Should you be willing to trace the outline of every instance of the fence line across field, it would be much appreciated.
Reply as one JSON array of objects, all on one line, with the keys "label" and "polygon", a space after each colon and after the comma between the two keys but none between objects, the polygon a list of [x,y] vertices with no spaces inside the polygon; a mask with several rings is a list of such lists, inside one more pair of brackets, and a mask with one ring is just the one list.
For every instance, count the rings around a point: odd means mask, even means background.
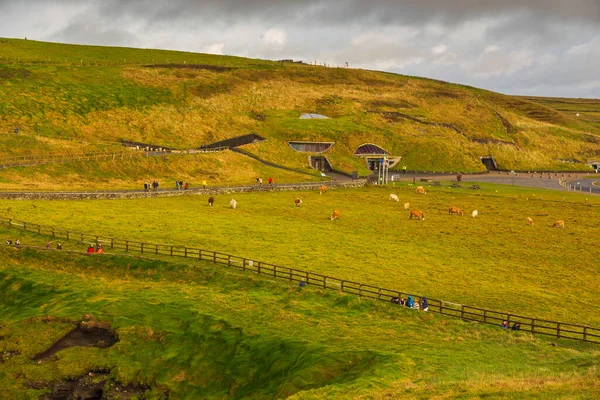
[{"label": "fence line across field", "polygon": [[[241,270],[295,282],[304,281],[310,285],[377,300],[390,302],[391,298],[412,296],[419,303],[424,296],[347,280],[307,271],[276,265],[269,263],[219,252],[182,246],[141,242],[115,238],[41,225],[33,223],[0,217],[0,224],[51,237],[90,243],[101,243],[111,249],[150,255],[160,255],[201,260],[236,268]],[[553,321],[475,307],[434,299],[428,297],[428,311],[439,314],[471,321],[499,326],[503,321],[507,321],[508,325],[518,323],[522,326],[519,330],[533,333],[600,344],[600,328]]]}]

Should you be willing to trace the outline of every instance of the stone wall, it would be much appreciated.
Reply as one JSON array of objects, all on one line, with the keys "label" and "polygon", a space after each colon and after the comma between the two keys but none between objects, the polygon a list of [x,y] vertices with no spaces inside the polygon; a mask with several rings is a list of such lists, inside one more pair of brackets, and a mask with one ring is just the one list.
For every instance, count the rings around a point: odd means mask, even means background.
[{"label": "stone wall", "polygon": [[86,200],[127,199],[182,196],[185,195],[213,195],[256,192],[310,191],[317,190],[324,184],[329,189],[362,187],[366,185],[366,180],[354,180],[354,181],[335,183],[293,184],[250,186],[224,187],[219,187],[203,189],[173,190],[160,190],[156,192],[133,191],[107,192],[97,191],[99,192],[0,192],[0,199],[19,200]]}]

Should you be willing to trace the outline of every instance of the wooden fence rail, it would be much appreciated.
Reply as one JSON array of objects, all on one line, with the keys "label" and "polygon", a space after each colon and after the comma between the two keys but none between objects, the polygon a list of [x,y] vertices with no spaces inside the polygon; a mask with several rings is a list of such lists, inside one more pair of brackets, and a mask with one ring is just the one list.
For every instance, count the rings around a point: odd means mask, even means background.
[{"label": "wooden fence rail", "polygon": [[4,158],[0,158],[0,168],[6,168],[20,166],[27,166],[54,163],[65,163],[79,161],[102,161],[120,159],[144,157],[149,155],[144,151],[124,151],[122,152],[98,153],[85,154],[87,153],[36,155],[20,156]]},{"label": "wooden fence rail", "polygon": [[[224,253],[190,247],[140,242],[63,229],[0,217],[0,225],[23,230],[52,237],[89,243],[102,243],[106,248],[151,255],[160,255],[203,260],[275,278],[296,282],[304,281],[310,285],[372,299],[389,302],[395,297],[402,298],[411,295],[417,304],[425,297],[406,292],[370,285],[277,265]],[[553,321],[464,305],[431,298],[427,298],[428,302],[428,311],[460,319],[499,326],[504,320],[510,325],[518,322],[521,326],[520,330],[533,333],[600,344],[600,328]]]}]

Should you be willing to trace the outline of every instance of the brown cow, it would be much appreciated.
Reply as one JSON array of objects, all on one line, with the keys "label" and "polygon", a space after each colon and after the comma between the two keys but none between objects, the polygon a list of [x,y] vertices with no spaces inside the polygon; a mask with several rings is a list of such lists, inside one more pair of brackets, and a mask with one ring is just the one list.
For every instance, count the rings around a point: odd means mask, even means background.
[{"label": "brown cow", "polygon": [[334,210],[332,214],[330,219],[332,220],[337,219],[339,220],[340,216],[340,211],[338,210]]},{"label": "brown cow", "polygon": [[534,222],[532,218],[528,217],[527,216],[527,220],[526,220],[528,225],[531,226],[535,225],[534,224]]},{"label": "brown cow", "polygon": [[426,194],[425,190],[423,186],[418,186],[416,189],[416,193],[419,194]]},{"label": "brown cow", "polygon": [[214,197],[209,197],[208,201],[208,205],[212,207],[214,203],[215,200]]},{"label": "brown cow", "polygon": [[319,190],[320,194],[325,193],[326,193],[326,192],[328,188],[324,185],[322,185]]},{"label": "brown cow", "polygon": [[559,227],[564,228],[565,226],[565,224],[563,220],[558,220],[560,221],[556,221],[553,225],[553,227]]},{"label": "brown cow", "polygon": [[424,215],[422,211],[416,210],[411,210],[410,213],[409,219],[413,219],[413,217],[414,217],[420,220],[424,220]]},{"label": "brown cow", "polygon": [[295,202],[295,204],[297,207],[301,205],[302,204],[302,200],[300,198],[296,198],[294,202]]},{"label": "brown cow", "polygon": [[449,215],[453,215],[454,214],[458,215],[463,216],[463,212],[461,208],[452,206],[452,207],[449,208]]}]

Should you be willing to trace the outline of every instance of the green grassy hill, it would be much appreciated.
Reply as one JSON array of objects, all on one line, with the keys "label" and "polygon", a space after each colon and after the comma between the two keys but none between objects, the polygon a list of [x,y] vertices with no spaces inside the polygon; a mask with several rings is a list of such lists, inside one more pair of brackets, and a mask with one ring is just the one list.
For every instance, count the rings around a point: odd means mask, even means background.
[{"label": "green grassy hill", "polygon": [[[594,399],[599,389],[597,346],[569,341],[533,337],[529,334],[442,318],[434,315],[309,287],[302,288],[197,262],[177,264],[126,257],[84,257],[67,254],[0,247],[0,285],[3,295],[0,299],[0,356],[0,397],[25,400],[51,392],[55,383],[102,371],[109,373],[109,379],[125,385],[135,383],[148,388],[144,395],[133,397],[150,399],[219,398],[409,398],[567,398]],[[112,348],[68,348],[39,363],[30,360],[70,330],[82,317],[110,324],[120,339]]]},{"label": "green grassy hill", "polygon": [[[306,169],[308,154],[294,152],[285,143],[290,140],[335,141],[335,145],[325,153],[337,170],[367,173],[364,161],[352,155],[362,143],[373,143],[404,159],[402,163],[414,170],[461,171],[482,171],[480,156],[494,156],[501,169],[585,169],[585,165],[561,160],[585,161],[600,156],[600,129],[591,117],[577,118],[570,108],[559,108],[538,99],[526,99],[501,95],[474,88],[426,79],[370,71],[289,64],[233,57],[153,50],[67,45],[12,39],[0,39],[0,95],[4,100],[0,105],[0,155],[6,155],[98,149],[104,151],[119,149],[118,141],[123,139],[183,148],[190,148],[255,131],[269,140],[248,147],[249,151],[267,160],[298,169]],[[327,120],[298,120],[305,112],[320,113],[332,118]],[[598,103],[569,100],[578,106],[597,114]],[[15,138],[13,127],[20,126],[20,136]]]}]

